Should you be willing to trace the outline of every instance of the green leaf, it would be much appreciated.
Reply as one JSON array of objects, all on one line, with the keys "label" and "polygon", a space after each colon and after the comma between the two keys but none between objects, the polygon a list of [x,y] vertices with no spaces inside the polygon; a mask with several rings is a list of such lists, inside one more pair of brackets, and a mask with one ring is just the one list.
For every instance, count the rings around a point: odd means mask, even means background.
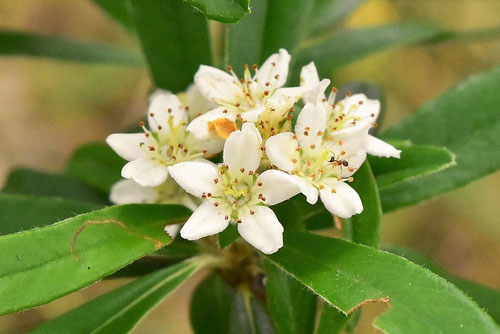
[{"label": "green leaf", "polygon": [[69,162],[66,170],[67,174],[71,175],[92,186],[108,194],[112,185],[121,179],[121,170],[127,161],[118,156],[109,146],[104,143],[91,143],[82,146],[74,153]]},{"label": "green leaf", "polygon": [[80,202],[54,197],[44,197],[20,195],[0,194],[0,212],[3,212],[0,216],[0,236],[47,225],[83,213],[95,210],[102,207],[96,204]]},{"label": "green leaf", "polygon": [[105,294],[42,325],[31,333],[62,333],[66,332],[77,333],[127,333],[152,309],[164,298],[173,292],[186,280],[206,264],[208,259],[194,258],[157,271],[115,290]]},{"label": "green leaf", "polygon": [[359,6],[367,0],[313,0],[314,4],[309,19],[308,30],[312,36],[329,30],[339,24],[342,20]]},{"label": "green leaf", "polygon": [[265,261],[264,266],[267,276],[266,291],[267,307],[277,333],[280,334],[298,334],[313,333],[315,321],[317,302],[317,297],[296,280],[269,261]]},{"label": "green leaf", "polygon": [[134,31],[134,24],[133,20],[131,16],[131,6],[129,0],[93,0],[102,10],[112,18],[118,22],[126,29],[130,31]]},{"label": "green leaf", "polygon": [[233,23],[238,21],[245,15],[251,12],[250,7],[249,0],[185,0],[190,4],[202,12],[206,16],[210,19],[218,21],[225,23]]},{"label": "green leaf", "polygon": [[446,32],[440,28],[432,25],[416,23],[397,23],[388,25],[372,27],[351,29],[338,32],[317,44],[310,45],[301,49],[294,62],[294,72],[298,74],[303,66],[314,60],[320,76],[330,76],[331,70],[345,65],[358,59],[382,50],[393,47],[409,45],[424,41],[428,41],[438,37]]},{"label": "green leaf", "polygon": [[372,156],[367,156],[376,178],[379,188],[390,186],[395,184],[411,180],[414,178],[438,172],[456,164],[455,159],[455,154],[447,149],[443,147],[428,145],[422,145],[396,144],[395,146],[402,151],[400,159],[388,158]]},{"label": "green leaf", "polygon": [[302,37],[307,26],[307,20],[314,1],[306,0],[272,0],[267,2],[266,18],[265,27],[262,43],[261,63],[272,54],[277,52],[281,48],[285,48],[290,54],[294,55],[297,47]]},{"label": "green leaf", "polygon": [[413,250],[400,247],[390,247],[385,249],[390,252],[396,254],[405,258],[412,262],[424,267],[452,283],[463,291],[468,295],[490,314],[497,323],[500,323],[500,305],[498,302],[500,299],[500,291],[493,289],[472,281],[463,279],[452,275],[446,272],[430,259],[424,255]]},{"label": "green leaf", "polygon": [[202,14],[194,11],[192,7],[182,0],[131,0],[132,6],[132,12],[137,32],[151,72],[154,83],[161,88],[169,90],[175,93],[186,89],[192,80],[201,63],[210,65],[212,61],[211,56],[210,43],[207,20]]},{"label": "green leaf", "polygon": [[315,334],[340,334],[347,322],[348,318],[345,314],[324,302],[322,302],[318,325]]},{"label": "green leaf", "polygon": [[192,297],[190,314],[192,327],[196,334],[227,334],[231,333],[246,334],[261,334],[274,333],[271,323],[260,302],[255,299],[248,291],[243,288],[236,291],[231,287],[219,276],[214,274],[199,285],[194,292]]},{"label": "green leaf", "polygon": [[0,314],[7,314],[46,303],[90,284],[114,272],[137,259],[162,247],[171,242],[170,237],[163,231],[164,225],[186,219],[191,212],[182,206],[165,205],[131,204],[120,206],[115,206],[69,218],[56,224],[0,237],[0,294],[2,298],[0,305]]},{"label": "green leaf", "polygon": [[464,185],[474,180],[499,170],[500,164],[500,154],[498,154],[497,144],[500,140],[500,120],[498,116],[498,107],[500,103],[500,66],[492,70],[473,76],[458,86],[436,99],[426,104],[417,111],[398,124],[383,133],[383,138],[409,140],[414,144],[443,146],[456,154],[456,165],[436,173],[413,179],[401,184],[380,189],[380,193],[384,212],[416,203],[420,201]]},{"label": "green leaf", "polygon": [[220,248],[223,249],[240,237],[239,233],[235,224],[229,224],[229,226],[223,231],[218,234],[218,237]]},{"label": "green leaf", "polygon": [[53,174],[27,169],[20,168],[13,171],[8,176],[7,181],[2,191],[3,193],[12,194],[47,196],[53,196],[68,199],[105,205],[109,203],[105,195],[88,186],[72,176],[60,174]]},{"label": "green leaf", "polygon": [[354,181],[351,185],[357,192],[359,195],[363,204],[363,213],[352,216],[350,219],[352,226],[352,241],[377,248],[379,247],[380,241],[380,230],[382,211],[378,189],[377,185],[368,161],[365,161],[362,166],[358,169],[354,175]]},{"label": "green leaf", "polygon": [[305,226],[307,230],[318,230],[323,229],[330,228],[334,226],[334,220],[333,216],[324,206],[322,202],[318,200],[316,204],[312,205],[306,202],[305,196],[299,195],[287,201],[296,206],[300,212],[300,220]]},{"label": "green leaf", "polygon": [[308,233],[291,233],[285,235],[284,246],[278,253],[267,257],[272,261],[330,303],[348,315],[363,305],[370,302],[386,302],[389,309],[375,321],[374,326],[383,332],[392,333],[500,333],[499,328],[487,314],[457,288],[431,272],[395,255],[343,240],[324,237]]},{"label": "green leaf", "polygon": [[70,61],[93,64],[102,64],[135,66],[144,64],[140,55],[132,51],[113,46],[91,42],[87,42],[77,41],[55,36],[39,35],[23,32],[2,30],[0,33],[0,55],[5,55],[16,56],[21,55],[28,56],[49,58],[57,60]]},{"label": "green leaf", "polygon": [[267,0],[252,0],[252,13],[244,17],[237,23],[227,26],[226,55],[228,63],[222,65],[231,65],[234,71],[239,75],[243,75],[244,65],[247,64],[251,65],[260,63],[261,57],[262,43],[264,34],[267,8]]}]

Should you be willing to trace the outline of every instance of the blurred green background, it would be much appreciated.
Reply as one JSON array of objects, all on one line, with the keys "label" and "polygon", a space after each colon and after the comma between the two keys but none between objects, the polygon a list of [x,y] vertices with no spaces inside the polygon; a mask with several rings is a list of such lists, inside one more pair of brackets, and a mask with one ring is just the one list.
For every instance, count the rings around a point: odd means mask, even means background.
[{"label": "blurred green background", "polygon": [[[16,165],[51,171],[61,171],[72,152],[80,145],[88,141],[102,141],[107,135],[137,122],[146,110],[148,92],[152,87],[145,69],[96,65],[84,65],[36,59],[2,57],[0,63],[0,185],[4,183],[8,171]],[[382,239],[384,245],[400,245],[415,249],[429,256],[450,273],[494,287],[500,288],[500,177],[497,173],[467,186],[407,209],[402,209],[384,216]],[[374,81],[385,89],[387,110],[382,129],[396,123],[424,103],[438,96],[470,75],[500,64],[500,40],[449,42],[382,52],[342,68],[332,80],[337,87],[350,80]],[[20,0],[0,3],[0,27],[102,42],[137,49],[136,41],[109,19],[91,1],[37,0]],[[344,25],[357,27],[404,21],[427,21],[457,31],[500,26],[500,0],[369,0],[350,16]],[[102,282],[42,307],[17,314],[0,317],[0,333],[23,333],[40,323],[105,292],[127,280]],[[198,275],[166,300],[135,329],[134,333],[190,333],[187,314],[190,292],[202,275]],[[358,333],[376,333],[366,318]],[[368,314],[382,311],[370,305]]]}]

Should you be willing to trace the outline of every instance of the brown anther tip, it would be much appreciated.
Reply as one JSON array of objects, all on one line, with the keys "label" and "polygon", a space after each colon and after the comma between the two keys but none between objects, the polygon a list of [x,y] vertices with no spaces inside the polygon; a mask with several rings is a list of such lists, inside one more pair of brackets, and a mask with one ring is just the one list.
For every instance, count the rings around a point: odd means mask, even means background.
[{"label": "brown anther tip", "polygon": [[294,133],[292,136],[293,139],[297,139],[297,137]]},{"label": "brown anther tip", "polygon": [[363,104],[363,101],[360,101],[358,102],[360,106],[361,105]]},{"label": "brown anther tip", "polygon": [[261,146],[260,149],[261,151],[265,151],[265,147],[263,146]]},{"label": "brown anther tip", "polygon": [[297,147],[295,150],[299,152],[300,152],[300,147]]},{"label": "brown anther tip", "polygon": [[331,190],[331,193],[336,193],[336,191],[333,187]]},{"label": "brown anther tip", "polygon": [[145,143],[144,142],[140,142],[139,145],[141,147],[145,145]]},{"label": "brown anther tip", "polygon": [[259,193],[258,196],[259,199],[262,198],[263,194],[261,193]]},{"label": "brown anther tip", "polygon": [[340,177],[339,175],[337,178],[338,181],[341,181],[342,179],[341,175]]},{"label": "brown anther tip", "polygon": [[343,145],[343,141],[339,141],[338,143],[341,147]]},{"label": "brown anther tip", "polygon": [[202,153],[205,154],[207,153],[207,150],[203,150]]},{"label": "brown anther tip", "polygon": [[340,155],[342,155],[346,154],[346,153],[343,149],[340,153]]},{"label": "brown anther tip", "polygon": [[310,127],[305,127],[306,132],[307,131],[310,131]]},{"label": "brown anther tip", "polygon": [[161,130],[162,128],[163,127],[159,125],[157,128],[159,129],[157,130]]},{"label": "brown anther tip", "polygon": [[266,82],[265,85],[267,88],[270,84],[270,82]]},{"label": "brown anther tip", "polygon": [[150,113],[150,116],[153,117],[156,115],[154,113]]},{"label": "brown anther tip", "polygon": [[315,147],[315,144],[311,144],[310,147],[311,149],[315,149],[316,145]]},{"label": "brown anther tip", "polygon": [[236,107],[240,107],[240,103],[236,103],[235,106]]},{"label": "brown anther tip", "polygon": [[377,124],[379,123],[376,122],[372,123],[373,128],[374,127],[377,127],[379,125]]},{"label": "brown anther tip", "polygon": [[273,65],[271,66],[276,66],[276,63],[274,62],[270,63]]},{"label": "brown anther tip", "polygon": [[245,82],[243,78],[241,78],[239,79],[240,83],[244,84],[243,83]]},{"label": "brown anther tip", "polygon": [[254,171],[250,170],[248,173],[248,175],[252,176],[254,173]]},{"label": "brown anther tip", "polygon": [[219,178],[216,178],[212,181],[215,181],[213,182],[217,184],[219,180],[217,179]]},{"label": "brown anther tip", "polygon": [[279,74],[277,74],[273,77],[277,80],[279,79]]},{"label": "brown anther tip", "polygon": [[144,127],[145,125],[146,124],[142,121],[139,123],[141,127]]},{"label": "brown anther tip", "polygon": [[173,160],[177,160],[176,156],[172,155],[171,157]]},{"label": "brown anther tip", "polygon": [[188,149],[186,148],[182,151],[185,153],[189,152],[188,151]]},{"label": "brown anther tip", "polygon": [[252,210],[249,211],[250,215],[254,215],[256,213]]},{"label": "brown anther tip", "polygon": [[308,131],[304,131],[303,134],[306,136],[308,136],[309,132],[308,134]]},{"label": "brown anther tip", "polygon": [[262,182],[258,182],[257,184],[258,186],[262,186]]},{"label": "brown anther tip", "polygon": [[293,164],[297,163],[297,159],[293,158],[291,159],[292,163],[295,163]]},{"label": "brown anther tip", "polygon": [[338,89],[336,87],[332,87],[332,92],[334,93],[338,93]]},{"label": "brown anther tip", "polygon": [[232,66],[229,65],[225,68],[229,71],[232,71]]},{"label": "brown anther tip", "polygon": [[230,219],[229,218],[226,214],[225,219],[226,220]]},{"label": "brown anther tip", "polygon": [[317,132],[317,136],[321,136],[325,133],[324,132],[320,130],[320,131]]},{"label": "brown anther tip", "polygon": [[349,91],[347,91],[346,94],[346,96],[350,96],[353,94]]},{"label": "brown anther tip", "polygon": [[324,189],[324,185],[320,184],[319,187],[319,189]]},{"label": "brown anther tip", "polygon": [[148,137],[150,136],[150,133],[145,133],[145,136]]},{"label": "brown anther tip", "polygon": [[246,168],[241,168],[240,171],[242,173],[244,173],[245,169]]},{"label": "brown anther tip", "polygon": [[223,112],[225,114],[229,111],[226,109],[224,109]]},{"label": "brown anther tip", "polygon": [[219,203],[218,202],[214,202],[214,206],[217,207],[218,207]]},{"label": "brown anther tip", "polygon": [[261,200],[265,202],[266,201],[266,197],[262,196],[261,199]]},{"label": "brown anther tip", "polygon": [[375,117],[375,114],[373,113],[370,114],[371,117]]},{"label": "brown anther tip", "polygon": [[170,113],[172,113],[172,109],[170,108],[168,108],[167,112]]},{"label": "brown anther tip", "polygon": [[349,182],[353,182],[354,180],[354,178],[353,177],[349,177],[348,180]]},{"label": "brown anther tip", "polygon": [[349,172],[353,172],[354,170],[354,168],[350,167],[348,169]]},{"label": "brown anther tip", "polygon": [[185,110],[188,111],[189,111],[189,106],[185,106]]},{"label": "brown anther tip", "polygon": [[269,95],[269,91],[265,90],[267,91],[264,91],[264,95],[267,96]]},{"label": "brown anther tip", "polygon": [[242,222],[241,218],[240,220],[239,218],[237,221],[238,224],[241,224]]},{"label": "brown anther tip", "polygon": [[155,149],[155,147],[153,146],[148,146],[149,151],[154,151]]},{"label": "brown anther tip", "polygon": [[328,99],[324,98],[323,97],[322,102],[326,102],[327,100]]},{"label": "brown anther tip", "polygon": [[252,67],[255,71],[256,70],[258,69],[258,65],[257,64],[253,64]]}]

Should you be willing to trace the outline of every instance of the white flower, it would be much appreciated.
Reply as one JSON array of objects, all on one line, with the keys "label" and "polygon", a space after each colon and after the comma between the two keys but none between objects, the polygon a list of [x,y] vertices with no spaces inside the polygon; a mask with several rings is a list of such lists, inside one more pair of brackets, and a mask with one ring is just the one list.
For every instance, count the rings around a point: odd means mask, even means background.
[{"label": "white flower", "polygon": [[343,150],[336,151],[329,140],[325,139],[326,113],[324,109],[308,103],[299,115],[295,129],[296,135],[290,132],[281,133],[269,138],[266,143],[266,151],[269,161],[282,170],[292,174],[301,191],[306,197],[310,204],[316,203],[319,195],[327,210],[340,217],[347,218],[362,212],[363,208],[359,195],[344,181],[353,180],[349,176],[353,174],[356,168],[361,165],[365,157],[362,152],[351,152]]},{"label": "white flower", "polygon": [[178,93],[177,95],[182,104],[186,106],[187,116],[189,122],[210,110],[211,110],[217,107],[217,104],[213,102],[208,100],[202,95],[198,89],[195,84],[191,84],[185,92]]},{"label": "white flower", "polygon": [[[178,204],[183,205],[193,211],[199,206],[194,202],[192,197],[181,188],[170,178],[164,183],[157,187],[145,187],[138,184],[135,181],[126,179],[119,181],[112,186],[110,193],[110,201],[115,204],[148,203],[171,204]],[[171,237],[175,237],[180,228],[180,224],[175,224],[173,225],[166,225],[165,230]]]},{"label": "white flower", "polygon": [[207,236],[216,234],[224,230],[230,222],[237,223],[239,233],[246,241],[266,254],[275,253],[283,244],[283,228],[273,211],[267,206],[279,203],[293,196],[300,191],[290,175],[276,170],[268,170],[259,175],[257,173],[261,157],[261,138],[253,123],[245,123],[242,130],[234,131],[226,141],[223,153],[223,164],[217,166],[209,163],[191,162],[183,162],[168,168],[173,179],[190,194],[202,198],[203,202],[184,225],[180,232],[182,237],[189,240],[194,240]]},{"label": "white flower", "polygon": [[303,67],[301,73],[301,85],[310,89],[308,94],[303,98],[306,102],[315,104],[325,110],[327,126],[326,131],[338,148],[338,143],[348,143],[351,149],[356,151],[361,149],[365,150],[368,154],[379,156],[399,158],[401,151],[368,133],[371,127],[376,126],[376,120],[380,111],[380,104],[378,100],[373,100],[369,99],[363,94],[357,94],[350,96],[334,104],[336,89],[334,88],[328,99],[324,96],[324,91],[330,82],[327,80],[320,81],[314,63],[313,62]]},{"label": "white flower", "polygon": [[129,161],[122,169],[122,177],[132,179],[142,186],[158,186],[165,182],[168,176],[167,167],[179,162],[191,160],[202,156],[206,153],[211,154],[220,152],[223,145],[223,139],[219,138],[214,140],[200,141],[186,130],[187,124],[187,107],[182,104],[176,95],[163,91],[157,91],[151,97],[147,116],[150,129],[149,131],[141,121],[144,132],[131,134],[121,133],[108,136],[106,141],[120,156]]},{"label": "white flower", "polygon": [[251,76],[249,66],[245,67],[244,78],[239,79],[229,66],[230,74],[213,67],[201,65],[195,76],[195,82],[201,93],[208,99],[221,106],[209,112],[190,125],[190,129],[199,139],[208,139],[207,129],[209,128],[208,122],[221,118],[229,119],[233,123],[237,117],[244,121],[257,122],[261,113],[283,103],[282,99],[293,100],[292,105],[296,102],[308,91],[309,87],[294,87],[282,88],[287,79],[289,62],[291,57],[285,49],[280,49],[278,53],[271,55],[259,69],[254,64],[255,75]]}]

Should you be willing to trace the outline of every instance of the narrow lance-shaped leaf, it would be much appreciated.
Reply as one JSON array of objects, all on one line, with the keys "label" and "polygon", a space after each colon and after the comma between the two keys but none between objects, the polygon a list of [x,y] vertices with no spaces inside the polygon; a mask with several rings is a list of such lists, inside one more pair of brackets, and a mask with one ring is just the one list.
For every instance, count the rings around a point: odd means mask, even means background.
[{"label": "narrow lance-shaped leaf", "polygon": [[325,32],[339,24],[342,20],[359,6],[367,0],[313,0],[314,4],[309,18],[308,27],[309,34],[312,36]]},{"label": "narrow lance-shaped leaf", "polygon": [[427,145],[395,144],[396,147],[402,151],[400,159],[390,159],[382,157],[369,156],[368,158],[377,182],[379,189],[399,183],[410,181],[414,178],[438,172],[455,165],[455,154],[446,148],[437,146]]},{"label": "narrow lance-shaped leaf", "polygon": [[59,333],[63,332],[80,333],[127,333],[152,309],[164,298],[177,289],[182,283],[210,261],[208,258],[194,258],[169,267],[161,269],[122,287],[105,294],[42,325],[30,333]]},{"label": "narrow lance-shaped leaf", "polygon": [[497,143],[500,142],[500,120],[498,116],[498,107],[500,103],[500,66],[492,70],[473,76],[455,88],[449,91],[435,100],[428,103],[398,124],[383,133],[383,138],[390,139],[408,140],[416,144],[444,146],[456,154],[456,165],[436,173],[410,180],[401,184],[382,188],[380,192],[384,211],[389,211],[400,207],[409,205],[464,185],[476,179],[497,171],[500,167],[500,156]]},{"label": "narrow lance-shaped leaf", "polygon": [[133,17],[135,22],[137,32],[155,84],[161,88],[176,92],[186,89],[191,82],[200,64],[211,64],[211,54],[207,20],[202,14],[194,11],[192,7],[182,0],[131,0]]},{"label": "narrow lance-shaped leaf", "polygon": [[268,258],[344,313],[349,314],[368,302],[382,302],[387,304],[388,310],[375,320],[374,326],[384,332],[391,333],[479,333],[499,333],[499,328],[489,315],[457,288],[431,272],[395,255],[343,240],[324,237],[308,233],[296,233],[285,235],[284,246],[280,251]]},{"label": "narrow lance-shaped leaf", "polygon": [[343,313],[325,302],[322,302],[317,328],[314,334],[339,334],[347,323],[348,317]]},{"label": "narrow lance-shaped leaf", "polygon": [[185,0],[190,4],[202,12],[206,16],[210,19],[218,21],[225,23],[232,23],[236,22],[242,18],[246,14],[250,13],[250,7],[249,0]]},{"label": "narrow lance-shaped leaf", "polygon": [[350,218],[350,222],[352,225],[351,233],[352,241],[377,248],[378,248],[380,241],[380,230],[382,210],[377,185],[369,164],[366,160],[355,174],[352,186],[357,192],[359,194],[363,204],[363,212],[359,214],[355,215]]},{"label": "narrow lance-shaped leaf", "polygon": [[310,291],[299,282],[275,265],[269,261],[264,261],[264,268],[267,274],[266,291],[267,307],[277,333],[280,334],[298,334],[313,333],[315,322],[317,303],[317,296]]},{"label": "narrow lance-shaped leaf", "polygon": [[194,292],[191,301],[190,317],[193,329],[196,334],[210,334],[214,333],[223,334],[235,333],[242,334],[267,334],[274,333],[270,320],[261,304],[249,291],[242,289],[235,290],[230,286],[219,276],[214,274],[200,284]]},{"label": "narrow lance-shaped leaf", "polygon": [[79,214],[95,210],[101,208],[100,204],[88,203],[71,200],[55,197],[44,197],[24,195],[0,194],[0,229],[0,236],[19,232],[37,227],[45,226]]},{"label": "narrow lance-shaped leaf", "polygon": [[491,315],[496,322],[500,324],[500,305],[498,302],[500,299],[500,291],[494,289],[469,280],[454,276],[446,272],[434,262],[424,255],[412,250],[400,247],[390,247],[384,249],[386,250],[403,257],[410,261],[426,268],[449,281],[462,290],[481,306],[487,313]]},{"label": "narrow lance-shaped leaf", "polygon": [[142,65],[143,61],[140,55],[132,51],[113,46],[92,42],[85,42],[67,39],[62,37],[38,35],[25,32],[9,31],[0,31],[0,55],[19,56],[19,55],[37,57],[48,58],[58,60],[95,64],[126,65]]},{"label": "narrow lance-shaped leaf", "polygon": [[286,48],[290,54],[295,55],[295,50],[304,34],[307,24],[308,15],[313,5],[313,1],[307,0],[273,0],[267,2],[267,6],[265,28],[262,44],[261,61],[263,61],[272,54],[278,51],[279,48]]},{"label": "narrow lance-shaped leaf", "polygon": [[126,161],[120,157],[107,145],[103,143],[90,143],[81,147],[74,153],[69,162],[66,171],[70,175],[108,194],[112,185],[121,179],[121,168],[125,165]]},{"label": "narrow lance-shaped leaf", "polygon": [[131,16],[131,6],[129,0],[93,0],[103,11],[122,25],[126,29],[130,31],[134,31],[134,24],[133,20]]},{"label": "narrow lance-shaped leaf", "polygon": [[105,205],[109,204],[107,196],[71,176],[62,174],[55,174],[27,169],[16,169],[9,174],[5,185],[2,191],[3,193],[33,195],[50,197],[50,196]]},{"label": "narrow lance-shaped leaf", "polygon": [[137,259],[170,243],[171,239],[163,230],[165,225],[186,219],[190,213],[185,207],[173,205],[163,205],[129,204],[131,205],[116,206],[72,217],[56,224],[0,237],[0,294],[2,298],[0,305],[0,314],[6,314],[43,304],[88,285],[114,272]]}]

